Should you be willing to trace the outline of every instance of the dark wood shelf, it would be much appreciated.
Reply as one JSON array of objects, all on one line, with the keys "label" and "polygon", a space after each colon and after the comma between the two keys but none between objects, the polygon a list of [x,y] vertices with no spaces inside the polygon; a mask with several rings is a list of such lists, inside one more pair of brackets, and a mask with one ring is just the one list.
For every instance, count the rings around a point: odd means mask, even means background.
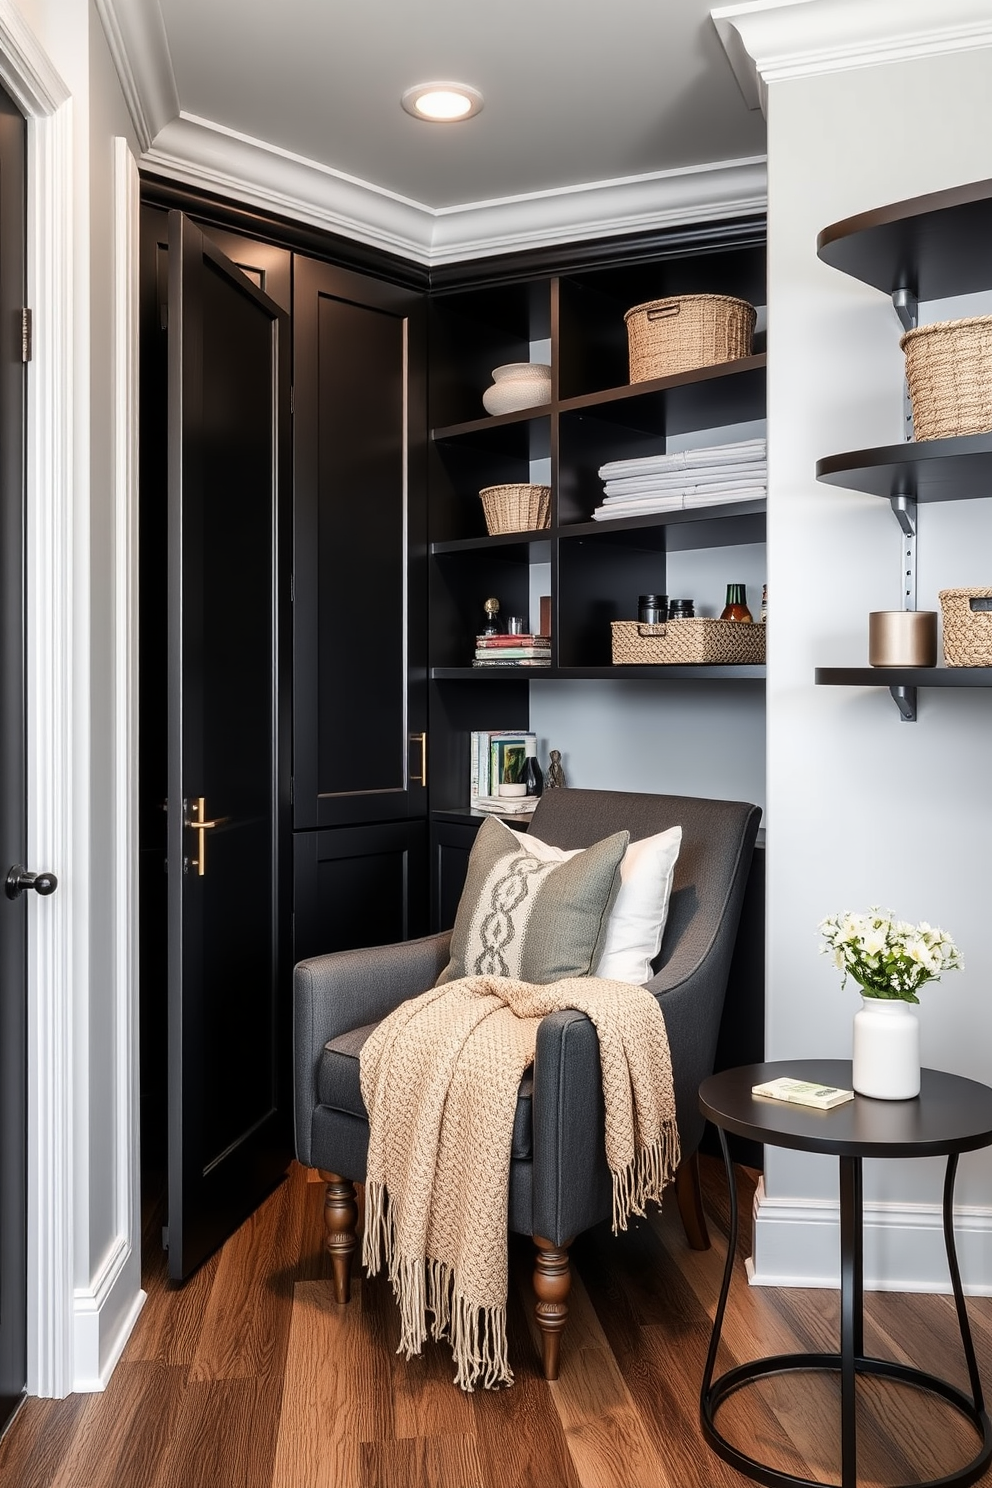
[{"label": "dark wood shelf", "polygon": [[766,371],[767,354],[761,353],[746,358],[691,370],[671,376],[632,384],[626,384],[502,415],[482,417],[431,430],[434,443],[463,442],[485,446],[497,443],[501,447],[527,437],[527,426],[555,411],[559,414],[593,412],[639,427],[645,424],[654,427],[659,417],[638,412],[645,400],[651,400],[656,406],[666,393],[715,381]]},{"label": "dark wood shelf", "polygon": [[546,528],[530,531],[509,533],[433,542],[430,547],[431,554],[435,556],[459,553],[484,551],[488,550],[547,543],[553,534],[552,529]]},{"label": "dark wood shelf", "polygon": [[905,443],[825,457],[816,463],[816,479],[831,485],[864,492],[887,499],[895,495],[913,496],[921,503],[986,497],[992,494],[992,432],[947,439]]},{"label": "dark wood shelf", "polygon": [[561,400],[558,404],[559,413],[606,410],[607,405],[632,402],[662,394],[671,390],[766,369],[767,357],[764,352],[749,357],[695,369],[670,376],[619,386]]},{"label": "dark wood shelf", "polygon": [[492,816],[509,824],[517,822],[529,827],[537,801],[530,812],[503,813],[475,810],[467,806],[453,809],[437,809],[431,811],[431,819],[435,821],[474,826],[486,818]]},{"label": "dark wood shelf", "polygon": [[929,668],[919,667],[818,667],[815,671],[815,682],[819,685],[831,685],[887,687],[906,687],[985,688],[992,687],[992,667],[972,667],[962,668],[940,667]]},{"label": "dark wood shelf", "polygon": [[660,528],[703,522],[731,523],[734,518],[756,518],[760,520],[751,524],[755,530],[744,537],[733,535],[727,537],[728,544],[739,541],[763,541],[762,520],[766,513],[766,500],[734,503],[601,521],[588,521],[525,532],[518,532],[432,542],[430,551],[433,556],[484,551],[494,549],[550,543],[551,539],[566,539],[608,536],[613,533],[629,533],[648,532]]},{"label": "dark wood shelf", "polygon": [[905,287],[923,301],[971,293],[992,287],[992,258],[987,247],[992,237],[992,181],[982,181],[899,202],[834,223],[818,234],[817,254],[826,263],[886,293]]},{"label": "dark wood shelf", "polygon": [[732,681],[762,681],[766,675],[765,664],[747,665],[663,666],[642,665],[583,667],[511,668],[507,667],[432,667],[430,673],[431,679],[437,681],[489,681],[509,678],[530,680],[573,680]]},{"label": "dark wood shelf", "polygon": [[593,520],[562,525],[555,530],[562,539],[602,535],[614,532],[635,532],[639,530],[704,521],[721,521],[739,517],[763,517],[766,513],[766,499],[734,503],[724,503],[713,506],[704,506],[683,510],[597,521]]}]

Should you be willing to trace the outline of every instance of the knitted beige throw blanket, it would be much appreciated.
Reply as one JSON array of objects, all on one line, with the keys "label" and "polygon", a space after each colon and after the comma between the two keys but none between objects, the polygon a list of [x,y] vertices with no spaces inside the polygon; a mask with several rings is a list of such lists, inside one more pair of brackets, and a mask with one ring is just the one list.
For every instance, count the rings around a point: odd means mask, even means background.
[{"label": "knitted beige throw blanket", "polygon": [[427,1337],[426,1313],[432,1313],[431,1336],[451,1340],[456,1367],[455,1383],[465,1390],[512,1383],[506,1340],[508,1190],[513,1122],[519,1082],[534,1058],[539,1021],[550,1012],[573,1008],[588,1014],[598,1031],[605,1105],[605,1152],[613,1179],[613,1229],[625,1228],[629,1213],[643,1214],[647,1200],[659,1202],[680,1161],[670,1054],[664,1020],[657,1000],[642,987],[585,976],[539,986],[504,977],[474,976],[448,982],[405,1003],[378,1026],[361,1051],[361,1086],[370,1121],[363,1261],[371,1275],[386,1263],[401,1314],[400,1352],[412,1358]]}]

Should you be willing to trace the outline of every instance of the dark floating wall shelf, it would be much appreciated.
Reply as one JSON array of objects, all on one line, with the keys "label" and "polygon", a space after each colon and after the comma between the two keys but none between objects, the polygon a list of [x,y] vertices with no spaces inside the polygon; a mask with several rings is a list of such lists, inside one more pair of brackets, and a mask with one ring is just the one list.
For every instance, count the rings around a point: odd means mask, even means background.
[{"label": "dark floating wall shelf", "polygon": [[912,496],[920,503],[988,497],[992,492],[992,432],[955,438],[900,444],[825,457],[816,463],[816,476],[821,482],[848,489],[861,491],[887,499],[894,495]]},{"label": "dark floating wall shelf", "polygon": [[[918,302],[992,289],[992,181],[983,181],[885,206],[830,225],[819,234],[816,251],[822,261],[890,295],[903,326],[915,324]],[[940,440],[912,442],[830,456],[817,462],[816,479],[828,484],[889,499],[903,535],[904,607],[916,608],[916,504],[988,497],[992,492],[992,432]],[[819,667],[814,681],[821,685],[888,687],[904,721],[916,721],[918,687],[992,688],[992,668],[941,668]]]},{"label": "dark floating wall shelf", "polygon": [[756,681],[765,679],[766,667],[762,664],[747,665],[653,666],[553,667],[540,668],[480,667],[435,667],[431,669],[431,680],[474,680],[488,682],[510,678],[531,681],[591,680],[606,681],[645,680],[664,681]]},{"label": "dark floating wall shelf", "polygon": [[992,237],[992,181],[983,181],[882,207],[830,225],[818,235],[817,252],[822,261],[886,293],[907,288],[921,301],[971,293],[992,287],[992,258],[987,247]]}]

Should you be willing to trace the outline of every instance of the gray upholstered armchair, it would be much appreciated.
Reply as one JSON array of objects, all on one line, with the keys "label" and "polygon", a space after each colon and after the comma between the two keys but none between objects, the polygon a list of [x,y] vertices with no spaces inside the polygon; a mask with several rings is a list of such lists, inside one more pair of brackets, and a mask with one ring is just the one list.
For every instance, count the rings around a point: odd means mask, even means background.
[{"label": "gray upholstered armchair", "polygon": [[[545,841],[564,849],[585,847],[623,828],[636,840],[681,824],[683,834],[664,939],[649,988],[661,999],[671,1047],[682,1160],[674,1188],[690,1245],[705,1249],[709,1243],[700,1199],[696,1153],[704,1125],[697,1103],[698,1084],[712,1071],[723,1002],[760,811],[752,805],[696,798],[568,789],[547,792],[538,805],[531,830]],[[301,962],[295,969],[294,1011],[296,1152],[301,1163],[321,1169],[328,1184],[325,1208],[326,1244],[333,1261],[337,1301],[348,1301],[357,1216],[354,1184],[365,1178],[368,1128],[359,1082],[359,1053],[372,1028],[401,1002],[433,986],[448,960],[449,932],[405,943],[330,954]],[[566,1322],[569,1285],[568,1246],[576,1235],[612,1214],[612,1184],[604,1153],[604,1117],[597,1038],[592,1022],[575,1010],[546,1016],[539,1028],[535,1064],[521,1082],[513,1134],[509,1200],[509,1229],[533,1236],[537,1252],[534,1280],[545,1377],[557,1378],[559,1338]]]}]

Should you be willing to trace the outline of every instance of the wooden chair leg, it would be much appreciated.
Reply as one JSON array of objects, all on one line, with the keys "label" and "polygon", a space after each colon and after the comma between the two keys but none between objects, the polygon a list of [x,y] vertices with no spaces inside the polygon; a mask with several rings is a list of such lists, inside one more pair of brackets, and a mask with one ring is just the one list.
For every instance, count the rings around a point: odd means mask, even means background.
[{"label": "wooden chair leg", "polygon": [[535,1319],[541,1335],[543,1373],[546,1380],[557,1380],[559,1373],[559,1348],[561,1335],[566,1325],[568,1313],[567,1299],[570,1291],[571,1281],[568,1246],[559,1247],[542,1237],[534,1235],[536,1251],[533,1285],[538,1300],[535,1307]]},{"label": "wooden chair leg", "polygon": [[702,1203],[698,1156],[695,1152],[680,1163],[675,1176],[675,1194],[680,1215],[690,1248],[701,1251],[709,1249],[711,1244]]},{"label": "wooden chair leg", "polygon": [[354,1183],[335,1174],[321,1170],[321,1176],[326,1182],[324,1213],[325,1247],[332,1261],[335,1298],[336,1302],[342,1304],[349,1302],[352,1258],[357,1247],[357,1225],[358,1211]]}]

